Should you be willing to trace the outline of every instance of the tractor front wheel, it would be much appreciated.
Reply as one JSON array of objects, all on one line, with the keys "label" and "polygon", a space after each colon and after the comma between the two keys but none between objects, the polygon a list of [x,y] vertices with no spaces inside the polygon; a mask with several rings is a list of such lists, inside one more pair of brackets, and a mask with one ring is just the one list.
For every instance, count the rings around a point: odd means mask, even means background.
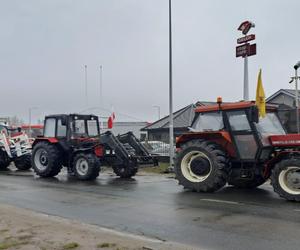
[{"label": "tractor front wheel", "polygon": [[10,160],[6,152],[4,150],[3,152],[1,148],[0,151],[0,171],[3,170],[7,170],[7,169],[10,164]]},{"label": "tractor front wheel", "polygon": [[291,159],[285,159],[279,162],[274,168],[272,172],[271,179],[271,183],[275,192],[279,194],[279,195],[287,200],[294,201],[300,201],[300,159],[298,158],[293,158]]},{"label": "tractor front wheel", "polygon": [[220,189],[226,184],[228,177],[228,168],[226,156],[224,151],[215,143],[203,140],[191,140],[182,145],[181,150],[177,155],[175,161],[175,171],[176,177],[180,185],[182,185],[186,188],[198,192],[212,192],[216,191]]},{"label": "tractor front wheel", "polygon": [[53,177],[57,175],[61,170],[62,166],[62,160],[61,153],[57,147],[56,145],[51,144],[47,142],[39,142],[33,147],[32,157],[31,162],[32,160],[32,165],[34,172],[38,175],[42,177]]},{"label": "tractor front wheel", "polygon": [[137,163],[133,161],[134,162],[129,162],[128,164],[124,165],[118,165],[112,166],[114,173],[118,176],[122,178],[130,178],[134,176],[137,172],[138,171],[138,167]]},{"label": "tractor front wheel", "polygon": [[30,154],[26,154],[26,155],[21,156],[15,159],[14,162],[15,165],[18,170],[29,170],[31,167],[31,156]]},{"label": "tractor front wheel", "polygon": [[73,163],[73,167],[75,175],[78,179],[83,180],[94,180],[99,176],[100,168],[100,162],[98,158],[93,154],[87,153],[89,154],[84,153],[80,153],[74,157]]}]

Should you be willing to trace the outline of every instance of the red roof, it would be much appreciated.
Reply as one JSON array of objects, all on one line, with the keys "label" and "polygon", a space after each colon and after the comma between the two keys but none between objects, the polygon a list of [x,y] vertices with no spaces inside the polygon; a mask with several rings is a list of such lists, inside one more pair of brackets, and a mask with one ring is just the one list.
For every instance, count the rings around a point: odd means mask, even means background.
[{"label": "red roof", "polygon": [[[38,124],[40,125],[30,125],[30,127],[33,129],[43,129],[44,127],[44,125],[42,125]],[[21,128],[25,129],[29,129],[29,126],[29,125],[22,125]]]},{"label": "red roof", "polygon": [[[200,106],[195,109],[195,112],[198,113],[215,111],[224,110],[230,110],[243,109],[251,107],[256,105],[255,102],[256,101],[240,101],[242,102],[226,103],[222,103],[219,105],[217,104],[204,106]],[[273,105],[268,105],[267,103],[266,107],[269,111],[274,110],[277,108]]]}]

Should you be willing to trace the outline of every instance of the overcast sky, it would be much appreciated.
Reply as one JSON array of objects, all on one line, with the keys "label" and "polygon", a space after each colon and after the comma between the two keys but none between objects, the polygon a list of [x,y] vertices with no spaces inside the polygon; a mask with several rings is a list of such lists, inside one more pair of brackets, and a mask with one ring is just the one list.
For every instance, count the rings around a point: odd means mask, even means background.
[{"label": "overcast sky", "polygon": [[[29,107],[38,107],[33,112],[34,119],[51,113],[77,112],[90,107],[100,106],[99,67],[103,64],[103,108],[110,110],[112,105],[117,115],[117,121],[132,120],[154,121],[157,117],[157,111],[152,105],[160,105],[162,115],[168,114],[168,0],[0,0],[0,80],[1,84],[0,115],[18,115],[27,120]],[[222,96],[224,101],[233,101],[243,99],[243,59],[235,57],[236,39],[242,35],[236,29],[243,20],[252,20],[257,25],[251,32],[256,33],[257,55],[249,58],[250,97],[254,98],[258,71],[261,67],[264,87],[267,97],[281,88],[290,88],[289,77],[294,74],[293,66],[300,58],[300,29],[299,22],[300,0],[262,0],[258,1],[210,0],[173,0],[173,24],[174,110],[197,101],[215,101],[217,96]],[[88,107],[85,103],[84,64],[88,65]],[[109,112],[97,109],[90,111],[98,115],[107,116]]]}]

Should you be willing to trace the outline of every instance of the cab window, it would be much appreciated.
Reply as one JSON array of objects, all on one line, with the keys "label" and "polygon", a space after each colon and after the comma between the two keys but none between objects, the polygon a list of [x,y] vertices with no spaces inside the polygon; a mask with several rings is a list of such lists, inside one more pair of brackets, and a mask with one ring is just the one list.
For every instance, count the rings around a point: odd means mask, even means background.
[{"label": "cab window", "polygon": [[207,113],[200,113],[196,119],[192,126],[193,130],[201,132],[210,131],[218,131],[223,129],[224,127],[223,121],[222,112],[211,112]]},{"label": "cab window", "polygon": [[47,118],[45,122],[44,136],[47,137],[55,137],[55,131],[56,123],[56,119],[54,118]]},{"label": "cab window", "polygon": [[231,128],[234,131],[251,131],[251,128],[246,114],[244,110],[240,111],[235,111],[227,112],[228,117]]},{"label": "cab window", "polygon": [[62,125],[62,119],[58,119],[57,122],[57,137],[66,137],[66,134],[67,130],[65,125]]}]

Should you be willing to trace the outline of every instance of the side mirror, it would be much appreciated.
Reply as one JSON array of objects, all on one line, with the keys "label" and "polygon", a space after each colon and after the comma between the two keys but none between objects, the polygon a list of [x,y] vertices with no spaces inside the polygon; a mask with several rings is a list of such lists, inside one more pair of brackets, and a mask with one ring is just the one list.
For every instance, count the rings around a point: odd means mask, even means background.
[{"label": "side mirror", "polygon": [[258,106],[253,106],[252,108],[251,106],[250,113],[250,121],[253,122],[258,123],[259,121],[259,111],[257,107]]}]

